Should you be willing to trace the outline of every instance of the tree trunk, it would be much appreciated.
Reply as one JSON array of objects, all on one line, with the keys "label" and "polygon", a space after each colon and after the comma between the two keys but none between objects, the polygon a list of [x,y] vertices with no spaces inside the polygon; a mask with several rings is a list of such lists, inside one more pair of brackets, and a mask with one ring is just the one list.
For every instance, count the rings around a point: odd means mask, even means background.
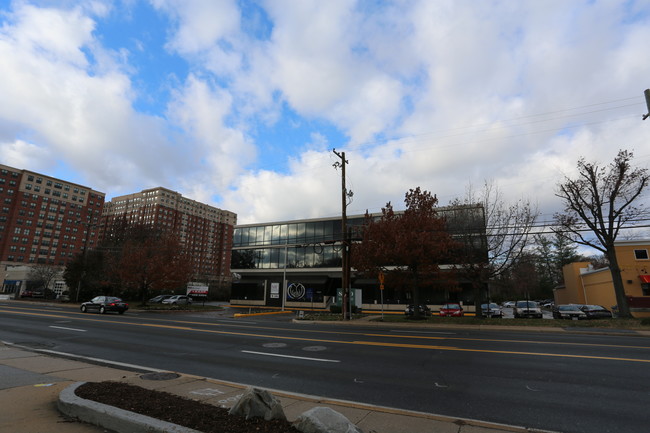
[{"label": "tree trunk", "polygon": [[618,264],[615,250],[613,246],[607,249],[607,254],[610,264],[610,268],[617,304],[619,318],[632,318],[627,300],[624,285],[621,274],[621,270]]}]

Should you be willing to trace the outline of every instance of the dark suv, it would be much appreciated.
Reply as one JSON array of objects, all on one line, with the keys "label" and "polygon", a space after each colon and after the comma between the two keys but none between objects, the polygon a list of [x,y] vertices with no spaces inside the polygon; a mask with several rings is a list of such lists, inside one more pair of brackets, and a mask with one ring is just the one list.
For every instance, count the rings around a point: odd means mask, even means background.
[{"label": "dark suv", "polygon": [[[419,311],[420,316],[424,316],[426,317],[431,316],[432,313],[430,308],[423,304],[421,304],[417,306]],[[413,304],[409,304],[405,309],[405,315],[408,316],[413,316],[415,313],[415,305]]]}]

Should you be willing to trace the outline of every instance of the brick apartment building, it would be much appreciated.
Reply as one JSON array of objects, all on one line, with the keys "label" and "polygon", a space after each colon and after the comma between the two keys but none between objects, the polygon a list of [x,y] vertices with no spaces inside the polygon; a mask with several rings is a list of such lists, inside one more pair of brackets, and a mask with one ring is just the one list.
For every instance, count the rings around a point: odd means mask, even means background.
[{"label": "brick apartment building", "polygon": [[223,281],[230,278],[230,264],[233,233],[237,214],[186,198],[174,191],[161,187],[157,187],[136,193],[116,197],[105,203],[101,224],[101,231],[110,226],[111,222],[118,218],[126,218],[127,223],[142,223],[178,234],[184,249],[193,255],[195,266],[195,276],[202,280]]},{"label": "brick apartment building", "polygon": [[16,288],[6,281],[7,269],[33,266],[39,264],[63,267],[70,260],[83,250],[84,246],[91,248],[97,243],[98,232],[91,226],[91,222],[99,218],[103,209],[105,194],[88,187],[68,182],[52,177],[26,170],[0,165],[0,265],[4,274],[0,274],[4,282],[2,291],[13,293]]},{"label": "brick apartment building", "polygon": [[0,198],[2,202],[0,212],[0,261],[21,264],[46,264],[63,266],[78,253],[82,251],[90,228],[87,244],[89,249],[97,242],[98,233],[89,227],[89,223],[101,215],[104,203],[105,194],[80,185],[74,184],[33,172],[0,165]]}]

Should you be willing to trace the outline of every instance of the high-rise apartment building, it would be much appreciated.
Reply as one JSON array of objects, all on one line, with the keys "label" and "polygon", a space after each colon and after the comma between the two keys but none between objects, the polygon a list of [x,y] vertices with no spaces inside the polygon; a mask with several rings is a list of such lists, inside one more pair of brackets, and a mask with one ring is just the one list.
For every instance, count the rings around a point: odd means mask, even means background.
[{"label": "high-rise apartment building", "polygon": [[98,232],[94,223],[101,215],[104,203],[105,194],[84,186],[30,171],[0,165],[0,263],[5,266],[10,265],[28,265],[43,264],[57,266],[63,266],[86,247],[90,248],[97,242]]},{"label": "high-rise apartment building", "polygon": [[233,230],[236,223],[236,214],[183,197],[181,194],[165,188],[159,187],[117,197],[105,203],[101,227],[110,227],[111,222],[119,218],[125,218],[127,223],[148,225],[177,234],[186,252],[192,255],[195,265],[195,277],[222,278],[230,276],[230,266]]}]

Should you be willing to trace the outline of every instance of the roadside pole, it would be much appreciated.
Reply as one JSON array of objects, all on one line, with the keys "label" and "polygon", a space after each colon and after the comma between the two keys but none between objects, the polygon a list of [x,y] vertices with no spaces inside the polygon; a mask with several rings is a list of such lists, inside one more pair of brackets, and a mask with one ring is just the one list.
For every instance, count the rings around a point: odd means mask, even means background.
[{"label": "roadside pole", "polygon": [[378,277],[380,283],[380,287],[381,307],[381,319],[383,322],[384,318],[384,302],[383,298],[384,286],[384,275],[382,271],[380,271]]}]

